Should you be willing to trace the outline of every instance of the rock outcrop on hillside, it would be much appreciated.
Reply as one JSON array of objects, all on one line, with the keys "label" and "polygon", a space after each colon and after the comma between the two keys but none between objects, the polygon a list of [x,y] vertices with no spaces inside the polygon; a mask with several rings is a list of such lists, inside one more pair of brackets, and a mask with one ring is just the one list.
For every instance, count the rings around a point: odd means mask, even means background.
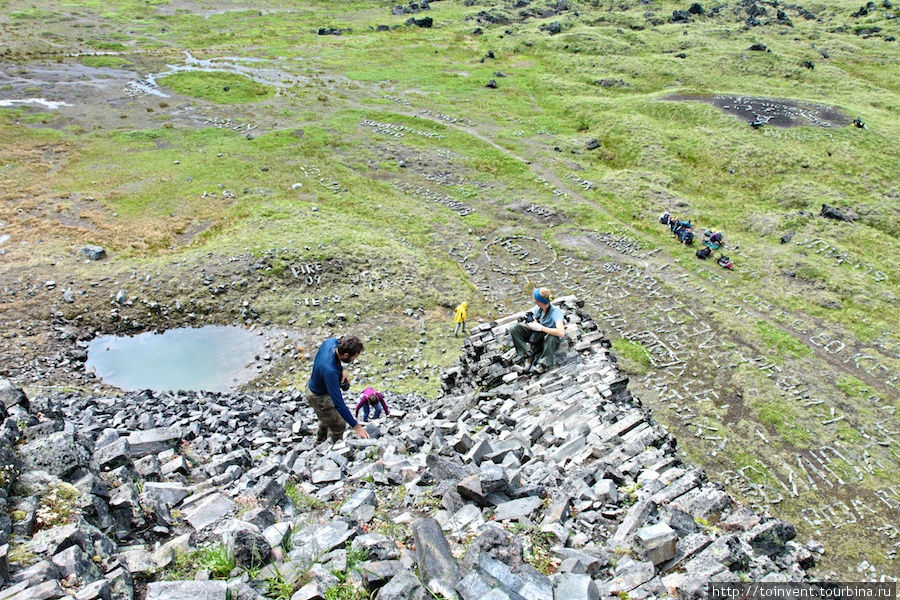
[{"label": "rock outcrop on hillside", "polygon": [[632,397],[609,352],[609,343],[573,297],[559,300],[566,313],[568,334],[554,368],[538,377],[511,366],[507,329],[518,315],[473,328],[458,364],[444,373],[442,398],[389,397],[394,417],[370,424],[370,441],[349,436],[336,445],[313,443],[314,416],[297,391],[262,394],[133,393],[111,398],[58,393],[29,397],[8,382],[0,382],[2,404],[0,520],[0,599],[258,599],[264,596],[297,600],[323,599],[330,589],[334,597],[503,599],[585,599],[616,596],[700,598],[708,581],[802,581],[812,563],[812,552],[795,542],[792,525],[739,506],[724,490],[675,455],[675,441]]}]

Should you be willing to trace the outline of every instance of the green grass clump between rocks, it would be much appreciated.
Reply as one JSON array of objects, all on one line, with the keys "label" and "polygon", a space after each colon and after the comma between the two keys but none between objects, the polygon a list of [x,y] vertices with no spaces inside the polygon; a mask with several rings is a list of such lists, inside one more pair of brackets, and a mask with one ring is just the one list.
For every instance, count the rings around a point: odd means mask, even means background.
[{"label": "green grass clump between rocks", "polygon": [[620,366],[628,372],[636,375],[645,374],[649,369],[651,365],[651,360],[649,351],[641,343],[623,338],[618,338],[612,341],[612,346],[620,361]]},{"label": "green grass clump between rocks", "polygon": [[160,77],[159,84],[181,94],[222,104],[240,103],[258,101],[273,95],[275,91],[272,87],[252,80],[248,77],[234,73],[195,71],[186,71]]}]

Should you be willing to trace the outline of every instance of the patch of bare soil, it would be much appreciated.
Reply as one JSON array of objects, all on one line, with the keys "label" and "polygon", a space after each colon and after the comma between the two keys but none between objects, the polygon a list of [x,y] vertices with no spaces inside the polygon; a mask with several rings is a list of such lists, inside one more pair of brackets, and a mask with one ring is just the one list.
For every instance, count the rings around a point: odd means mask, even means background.
[{"label": "patch of bare soil", "polygon": [[838,127],[849,125],[852,120],[837,107],[808,103],[787,99],[776,99],[761,97],[725,95],[675,94],[664,97],[660,100],[673,101],[697,101],[709,103],[723,111],[748,123],[783,128],[803,126]]}]

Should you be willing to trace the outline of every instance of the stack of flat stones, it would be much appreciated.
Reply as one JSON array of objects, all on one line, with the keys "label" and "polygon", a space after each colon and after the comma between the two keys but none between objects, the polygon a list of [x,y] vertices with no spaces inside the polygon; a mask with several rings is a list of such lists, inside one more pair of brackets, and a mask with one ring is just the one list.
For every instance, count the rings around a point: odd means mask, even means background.
[{"label": "stack of flat stones", "polygon": [[[634,598],[674,597],[699,600],[710,581],[802,581],[813,562],[811,551],[795,542],[791,524],[750,511],[677,457],[674,440],[631,395],[609,352],[610,345],[574,297],[556,300],[566,313],[567,333],[553,368],[541,375],[523,373],[514,364],[508,328],[521,314],[474,327],[457,364],[444,372],[440,398],[389,397],[393,416],[368,425],[371,439],[362,440],[350,433],[339,443],[314,443],[315,418],[297,391],[244,394],[135,393],[112,397],[55,393],[30,398],[13,384],[0,379],[0,504],[12,518],[0,520],[0,600],[75,598],[79,600],[260,600],[274,582],[291,590],[291,600],[323,600],[332,588],[349,586],[380,600],[447,598],[479,600]],[[187,578],[174,569],[176,558],[210,546],[223,548],[235,566],[230,573],[213,572],[196,564]]]}]

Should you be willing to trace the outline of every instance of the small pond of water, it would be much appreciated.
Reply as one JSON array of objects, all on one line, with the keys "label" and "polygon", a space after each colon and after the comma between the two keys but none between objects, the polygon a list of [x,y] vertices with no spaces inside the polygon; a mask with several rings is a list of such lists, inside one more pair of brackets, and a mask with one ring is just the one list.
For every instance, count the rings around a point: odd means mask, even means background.
[{"label": "small pond of water", "polygon": [[264,347],[264,336],[239,327],[227,326],[206,326],[198,328],[182,328],[172,329],[160,334],[149,332],[130,337],[100,336],[89,342],[86,367],[106,383],[127,391],[148,389],[156,391],[174,391],[179,390],[227,392],[251,380],[257,373],[253,363]]}]

